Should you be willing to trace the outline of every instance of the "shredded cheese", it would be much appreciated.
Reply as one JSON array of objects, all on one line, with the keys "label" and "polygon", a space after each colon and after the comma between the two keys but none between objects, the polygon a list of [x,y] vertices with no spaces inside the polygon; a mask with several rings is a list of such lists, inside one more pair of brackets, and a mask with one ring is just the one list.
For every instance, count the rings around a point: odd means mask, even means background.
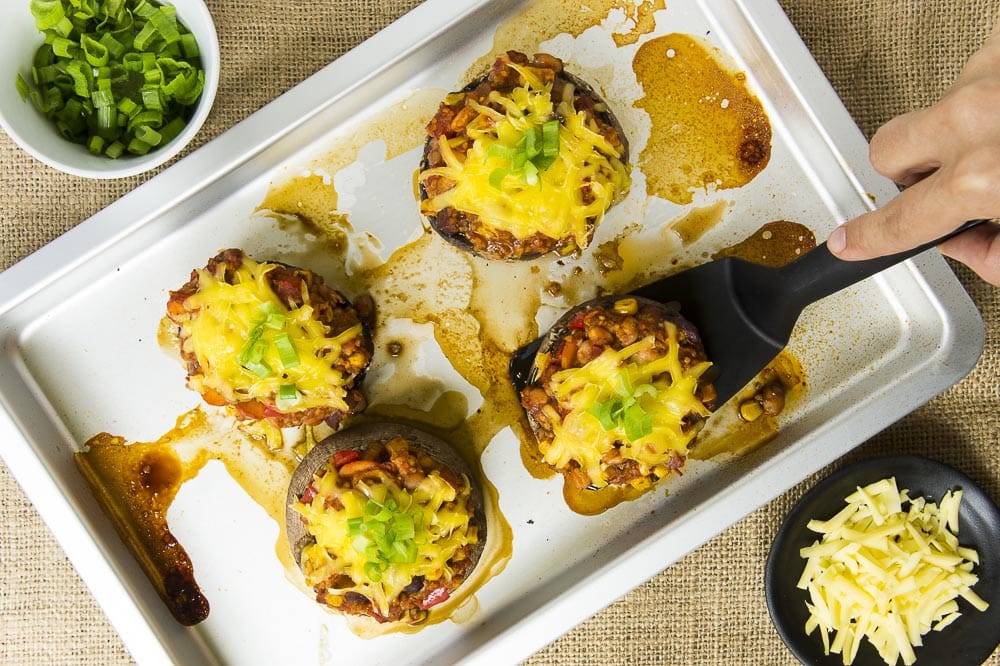
[{"label": "shredded cheese", "polygon": [[989,606],[971,588],[979,580],[972,570],[979,560],[975,550],[959,546],[957,535],[961,490],[946,493],[939,506],[920,497],[910,499],[907,490],[899,492],[894,478],[886,478],[855,491],[845,499],[847,506],[827,521],[811,520],[807,527],[823,537],[799,553],[807,562],[797,586],[809,592],[809,617],[804,627],[807,634],[818,628],[825,653],[841,653],[844,665],[853,663],[863,638],[868,640],[887,664],[893,665],[900,659],[909,666],[917,659],[913,648],[922,645],[922,636],[932,629],[939,631],[953,622],[960,614],[956,599],[961,597],[981,612]]},{"label": "shredded cheese", "polygon": [[[692,414],[707,416],[710,412],[696,395],[699,377],[712,365],[704,361],[684,371],[680,361],[676,325],[665,320],[669,344],[666,354],[651,361],[641,362],[636,357],[654,347],[654,337],[649,336],[619,350],[607,348],[597,357],[581,367],[557,371],[552,377],[552,389],[561,407],[570,410],[562,417],[554,410],[547,413],[551,421],[553,438],[539,443],[539,448],[545,461],[557,469],[566,469],[573,460],[585,471],[593,485],[603,488],[608,482],[603,466],[605,455],[618,445],[621,457],[638,461],[644,478],[651,473],[661,478],[667,476],[677,455],[686,456],[688,447],[696,434],[696,428],[683,428],[684,418]],[[638,392],[637,402],[652,419],[651,432],[635,441],[628,440],[623,426],[605,430],[600,421],[589,409],[595,404],[612,398],[620,388],[623,378],[633,387],[648,385],[654,390]]]},{"label": "shredded cheese", "polygon": [[[608,208],[628,191],[630,178],[621,154],[602,134],[594,118],[572,106],[572,85],[568,83],[563,102],[554,107],[551,94],[552,83],[544,83],[531,73],[531,68],[518,68],[525,85],[506,94],[493,90],[488,100],[503,108],[503,113],[485,105],[470,103],[479,115],[468,124],[465,134],[472,143],[463,159],[443,136],[438,146],[445,165],[422,171],[420,179],[441,175],[455,185],[424,203],[424,213],[432,214],[449,207],[478,217],[484,227],[478,231],[488,234],[492,229],[507,231],[520,240],[539,233],[554,239],[573,238],[577,248],[586,247],[594,224],[599,222]],[[537,184],[529,184],[512,175],[506,176],[498,186],[491,182],[491,174],[504,165],[502,158],[490,153],[491,145],[514,146],[529,129],[538,128],[553,118],[560,118],[558,156],[552,164],[539,172]],[[464,136],[452,140],[457,144],[466,141]]]},{"label": "shredded cheese", "polygon": [[[198,290],[185,299],[184,306],[193,315],[181,325],[180,337],[185,350],[194,353],[203,372],[190,376],[188,386],[200,393],[210,390],[224,397],[229,404],[256,399],[273,405],[281,385],[294,384],[301,396],[295,410],[331,406],[342,411],[349,410],[345,402],[347,378],[331,364],[340,357],[342,346],[363,334],[360,323],[333,337],[327,337],[330,329],[314,317],[309,292],[303,291],[303,306],[289,310],[271,288],[266,274],[278,266],[272,263],[258,263],[244,256],[241,266],[233,272],[230,283],[225,280],[225,271],[232,267],[220,262],[215,275],[205,269],[198,269]],[[277,345],[273,344],[277,332],[266,327],[261,328],[262,338],[269,342],[263,361],[276,371],[261,378],[240,364],[239,355],[253,329],[258,326],[264,303],[285,316],[284,330],[299,356],[299,363],[293,367],[283,368]]]},{"label": "shredded cheese", "polygon": [[[316,587],[340,575],[347,575],[353,583],[345,587],[338,584],[336,594],[327,595],[327,603],[334,606],[342,604],[341,595],[351,590],[368,598],[379,613],[387,616],[391,604],[418,575],[431,582],[452,580],[452,572],[449,563],[462,548],[478,542],[478,530],[471,520],[469,481],[465,479],[463,490],[456,489],[435,470],[428,474],[414,490],[410,491],[386,477],[381,481],[360,481],[357,489],[344,482],[333,465],[327,465],[325,475],[313,481],[318,491],[309,503],[297,502],[292,507],[305,518],[307,531],[314,536],[316,542],[301,549],[301,565],[308,585]],[[377,582],[370,579],[365,569],[368,558],[363,547],[358,548],[357,536],[350,536],[348,520],[364,516],[366,502],[372,498],[383,504],[391,497],[399,507],[422,517],[415,536],[418,547],[415,563],[390,563]]]}]

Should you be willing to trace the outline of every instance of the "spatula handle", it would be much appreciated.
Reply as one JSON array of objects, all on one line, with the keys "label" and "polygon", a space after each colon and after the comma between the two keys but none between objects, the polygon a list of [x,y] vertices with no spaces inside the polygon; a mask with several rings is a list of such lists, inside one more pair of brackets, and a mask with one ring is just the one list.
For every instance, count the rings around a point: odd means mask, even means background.
[{"label": "spatula handle", "polygon": [[795,293],[791,295],[800,308],[843,289],[938,245],[951,238],[989,220],[983,219],[969,220],[948,234],[930,242],[902,252],[872,259],[857,261],[844,261],[833,255],[824,243],[781,269],[782,279],[793,288]]}]

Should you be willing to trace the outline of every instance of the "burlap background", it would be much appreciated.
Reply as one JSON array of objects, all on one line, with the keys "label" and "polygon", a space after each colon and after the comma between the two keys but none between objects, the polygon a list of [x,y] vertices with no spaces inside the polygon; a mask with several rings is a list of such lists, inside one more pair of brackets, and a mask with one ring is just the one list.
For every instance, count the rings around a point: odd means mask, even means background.
[{"label": "burlap background", "polygon": [[[528,663],[540,665],[569,664],[794,664],[769,622],[761,582],[766,552],[781,519],[796,498],[817,479],[809,480],[755,513],[533,657]],[[932,102],[942,93],[1000,16],[1000,0],[782,0],[782,5],[867,136],[891,116]],[[222,73],[217,102],[194,147],[215,136],[416,5],[418,0],[208,0],[222,46]],[[132,661],[68,561],[5,467],[0,465],[0,664],[126,664]],[[956,270],[988,322],[985,354],[970,377],[856,450],[840,463],[889,452],[927,454],[964,470],[998,500],[1000,492],[1000,291],[980,282],[961,266]],[[63,175],[39,164],[0,133],[0,268],[5,268],[115,200],[151,175],[108,182],[89,181]],[[1000,664],[998,653],[988,663]]]}]

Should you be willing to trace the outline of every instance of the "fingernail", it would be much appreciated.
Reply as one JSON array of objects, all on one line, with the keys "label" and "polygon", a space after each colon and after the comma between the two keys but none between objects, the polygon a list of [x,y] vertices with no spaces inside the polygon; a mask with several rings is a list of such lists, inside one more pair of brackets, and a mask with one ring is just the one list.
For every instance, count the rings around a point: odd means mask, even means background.
[{"label": "fingernail", "polygon": [[828,249],[834,254],[838,254],[844,250],[846,246],[846,232],[843,226],[839,226],[828,236],[827,245]]}]

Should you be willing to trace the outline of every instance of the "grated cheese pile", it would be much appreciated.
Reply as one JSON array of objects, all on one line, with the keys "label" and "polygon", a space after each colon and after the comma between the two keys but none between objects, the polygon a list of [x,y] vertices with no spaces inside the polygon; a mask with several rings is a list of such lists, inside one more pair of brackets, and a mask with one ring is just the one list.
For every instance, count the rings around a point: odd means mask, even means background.
[{"label": "grated cheese pile", "polygon": [[[194,352],[203,372],[189,377],[189,386],[200,393],[210,389],[223,397],[231,404],[252,399],[273,402],[282,384],[294,384],[299,395],[295,409],[332,406],[343,411],[349,410],[345,402],[347,377],[331,363],[340,358],[343,345],[363,334],[360,323],[333,337],[327,337],[329,328],[315,318],[308,291],[303,290],[303,306],[289,310],[274,292],[266,275],[278,265],[271,263],[259,263],[245,257],[241,266],[234,271],[230,283],[225,280],[226,264],[219,262],[216,276],[204,268],[198,270],[198,291],[185,299],[185,309],[197,313],[182,325],[181,337],[186,350]],[[270,343],[263,359],[269,367],[282,370],[261,378],[241,365],[239,357],[253,329],[258,326],[265,306],[283,314],[286,319],[283,328],[297,352],[299,363],[293,367],[283,368],[276,345]],[[276,331],[263,327],[262,338],[271,342]]]},{"label": "grated cheese pile", "polygon": [[[564,101],[557,106],[552,103],[551,83],[544,83],[528,68],[513,64],[526,84],[506,94],[493,90],[488,100],[504,108],[502,112],[485,105],[469,102],[479,115],[468,124],[466,133],[473,142],[463,161],[448,141],[442,140],[439,147],[445,165],[423,171],[420,177],[443,176],[456,185],[429,200],[425,213],[433,213],[448,207],[478,216],[484,225],[509,232],[518,239],[526,239],[537,233],[556,239],[573,237],[578,248],[588,245],[591,224],[600,221],[608,208],[628,191],[630,179],[619,152],[601,133],[594,119],[573,107],[572,85],[568,83]],[[491,145],[513,146],[530,130],[554,118],[560,119],[558,156],[551,165],[539,172],[537,184],[529,184],[510,174],[498,185],[491,182],[491,175],[505,163],[490,152]],[[451,140],[457,145],[467,140],[463,135]],[[584,189],[590,192],[591,201],[584,201]]]},{"label": "grated cheese pile", "polygon": [[857,490],[845,499],[847,506],[828,521],[811,520],[807,528],[822,535],[822,539],[799,551],[807,562],[797,587],[809,591],[809,618],[804,626],[807,634],[819,628],[825,653],[841,653],[844,665],[853,663],[862,639],[870,641],[886,664],[893,665],[900,659],[908,666],[917,659],[913,648],[922,645],[922,636],[932,630],[940,631],[960,616],[957,600],[960,596],[981,612],[989,606],[970,588],[979,580],[972,570],[979,560],[976,550],[960,546],[957,537],[961,490],[946,492],[939,505],[898,490],[894,478],[886,478]]},{"label": "grated cheese pile", "polygon": [[[602,468],[602,458],[620,442],[620,456],[638,461],[644,476],[652,472],[661,478],[669,474],[670,466],[678,454],[685,457],[689,445],[696,435],[696,428],[684,428],[684,419],[691,413],[706,417],[710,412],[696,395],[699,377],[712,365],[706,361],[684,371],[680,360],[676,325],[664,321],[670,346],[664,356],[643,363],[636,358],[653,347],[655,338],[649,336],[619,350],[609,348],[583,366],[559,371],[552,376],[552,390],[561,407],[570,409],[563,417],[551,406],[546,412],[552,425],[553,440],[538,444],[544,460],[557,469],[567,468],[574,459],[587,474],[592,484],[600,488],[608,484]],[[621,426],[606,430],[591,408],[596,404],[612,399],[624,392],[631,393],[646,414],[652,417],[649,433],[632,441]],[[652,389],[631,391],[625,387],[648,387]]]}]

